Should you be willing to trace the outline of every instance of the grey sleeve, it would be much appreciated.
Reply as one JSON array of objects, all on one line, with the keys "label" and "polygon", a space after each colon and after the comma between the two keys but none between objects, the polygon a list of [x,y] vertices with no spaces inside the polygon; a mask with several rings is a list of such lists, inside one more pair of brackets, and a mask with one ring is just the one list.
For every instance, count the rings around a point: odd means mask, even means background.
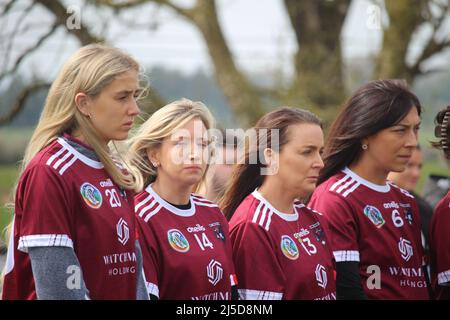
[{"label": "grey sleeve", "polygon": [[29,247],[28,251],[31,262],[32,270],[35,283],[37,296],[39,300],[82,300],[89,299],[88,292],[84,282],[81,268],[77,257],[73,249],[68,247]]},{"label": "grey sleeve", "polygon": [[143,262],[142,251],[138,240],[135,241],[137,264],[137,270],[136,274],[137,278],[137,300],[149,300],[149,295],[146,287],[143,269]]}]

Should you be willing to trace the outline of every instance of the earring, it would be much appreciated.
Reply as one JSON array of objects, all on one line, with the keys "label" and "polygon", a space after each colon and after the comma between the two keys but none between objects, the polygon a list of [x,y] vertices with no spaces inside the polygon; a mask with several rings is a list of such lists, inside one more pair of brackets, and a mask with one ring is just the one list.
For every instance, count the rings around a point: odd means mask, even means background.
[{"label": "earring", "polygon": [[159,164],[156,162],[152,162],[152,165],[156,168],[157,168]]},{"label": "earring", "polygon": [[367,150],[368,149],[368,145],[366,144],[362,144],[362,148],[363,150]]}]

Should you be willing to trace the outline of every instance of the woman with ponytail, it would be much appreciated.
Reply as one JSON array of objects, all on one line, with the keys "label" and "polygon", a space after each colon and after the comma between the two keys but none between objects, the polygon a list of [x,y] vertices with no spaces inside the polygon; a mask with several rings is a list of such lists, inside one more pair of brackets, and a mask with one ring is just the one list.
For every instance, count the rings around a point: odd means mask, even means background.
[{"label": "woman with ponytail", "polygon": [[286,107],[281,107],[263,116],[249,134],[243,160],[237,165],[221,203],[221,208],[229,220],[231,241],[233,245],[233,259],[238,280],[238,292],[241,299],[260,300],[303,299],[307,300],[318,299],[335,300],[334,266],[319,213],[308,209],[299,199],[306,199],[314,190],[320,170],[323,166],[321,155],[323,144],[323,134],[320,120],[313,114],[304,110]]},{"label": "woman with ponytail", "polygon": [[[430,224],[429,234],[430,244],[430,257],[431,281],[434,291],[436,300],[450,300],[450,210],[450,192],[436,205]],[[434,147],[442,151],[448,164],[450,157],[450,106],[447,106],[446,108],[438,112],[435,118],[435,136],[440,140],[433,143]]]}]

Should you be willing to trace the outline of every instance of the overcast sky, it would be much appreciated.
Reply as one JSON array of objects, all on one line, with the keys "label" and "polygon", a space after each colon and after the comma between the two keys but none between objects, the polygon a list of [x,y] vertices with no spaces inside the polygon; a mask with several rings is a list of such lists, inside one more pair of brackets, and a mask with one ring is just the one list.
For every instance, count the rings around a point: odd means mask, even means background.
[{"label": "overcast sky", "polygon": [[[109,29],[102,31],[102,25],[97,21],[106,21],[111,15],[107,12],[96,11],[85,9],[78,0],[66,0],[65,4],[78,6],[81,10],[81,20],[105,36],[112,44],[128,51],[147,67],[159,65],[189,73],[200,69],[211,71],[211,65],[201,36],[195,28],[172,11],[164,8],[157,9],[151,4],[143,8],[129,11],[121,17],[127,20],[148,25],[150,21],[154,22],[155,28],[136,28],[132,30],[126,28],[122,22],[114,20]],[[223,31],[238,64],[246,70],[253,72],[264,72],[280,69],[288,74],[293,71],[292,56],[296,49],[295,38],[286,12],[282,0],[218,0],[218,12]],[[381,37],[377,8],[371,0],[354,0],[343,30],[343,52],[345,56],[363,56],[375,51],[380,47]],[[22,70],[28,70],[53,78],[61,65],[78,46],[77,40],[67,37],[61,29],[58,34],[47,40],[41,50],[28,59]],[[33,26],[27,33],[15,40],[13,52],[17,53],[34,42],[39,34],[45,33],[53,18],[44,9],[35,8],[24,23]],[[1,34],[5,34],[13,28],[20,15],[18,13],[0,21]],[[20,5],[26,6],[29,0],[17,0]],[[189,5],[190,0],[177,0],[184,5]],[[0,50],[6,50],[2,44]]]}]

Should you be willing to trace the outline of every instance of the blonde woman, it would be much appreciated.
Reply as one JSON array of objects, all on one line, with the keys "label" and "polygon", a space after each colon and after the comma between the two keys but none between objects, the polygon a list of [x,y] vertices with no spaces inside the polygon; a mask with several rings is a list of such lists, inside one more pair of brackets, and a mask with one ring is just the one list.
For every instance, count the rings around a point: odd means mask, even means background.
[{"label": "blonde woman", "polygon": [[213,128],[213,119],[208,109],[201,103],[185,99],[167,105],[152,115],[141,127],[131,142],[128,158],[131,168],[136,168],[140,188],[144,190],[135,197],[135,209],[140,240],[142,247],[146,284],[150,299],[230,299],[232,288],[236,283],[232,261],[227,222],[217,205],[191,192],[204,180],[210,157],[210,137],[207,130]]},{"label": "blonde woman", "polygon": [[126,139],[134,118],[140,112],[135,100],[141,90],[138,85],[139,64],[120,50],[100,45],[90,45],[81,48],[66,62],[50,89],[40,120],[25,152],[15,198],[15,211],[5,272],[3,299],[126,299],[147,298],[142,272],[140,248],[135,238],[135,225],[132,190],[134,186],[133,177],[116,164],[109,152],[108,142]]}]

